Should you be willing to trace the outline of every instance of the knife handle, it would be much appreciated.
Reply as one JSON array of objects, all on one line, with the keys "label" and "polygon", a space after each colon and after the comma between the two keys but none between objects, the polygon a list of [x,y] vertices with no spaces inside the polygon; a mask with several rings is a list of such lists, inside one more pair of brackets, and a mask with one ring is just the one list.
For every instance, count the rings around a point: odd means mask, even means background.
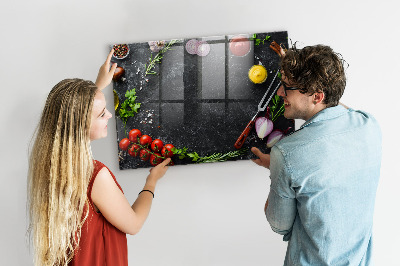
[{"label": "knife handle", "polygon": [[253,127],[255,123],[254,119],[253,121],[252,119],[247,125],[243,132],[242,132],[240,136],[235,143],[234,146],[236,149],[240,149],[243,145],[250,132]]}]

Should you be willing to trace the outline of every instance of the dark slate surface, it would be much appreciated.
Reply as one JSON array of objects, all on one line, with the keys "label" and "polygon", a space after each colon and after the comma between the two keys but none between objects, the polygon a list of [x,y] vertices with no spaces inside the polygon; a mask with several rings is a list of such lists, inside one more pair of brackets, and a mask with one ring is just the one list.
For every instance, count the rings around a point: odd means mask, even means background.
[{"label": "dark slate surface", "polygon": [[[233,145],[257,110],[257,106],[276,73],[279,63],[279,57],[269,46],[272,39],[288,48],[287,32],[272,32],[268,33],[257,33],[257,38],[263,39],[267,35],[271,36],[270,40],[261,45],[253,45],[252,41],[250,53],[242,57],[233,56],[229,49],[229,40],[235,35],[218,36],[196,39],[206,41],[211,45],[210,53],[204,57],[188,54],[184,46],[189,39],[184,39],[173,45],[173,49],[166,52],[160,64],[156,64],[155,71],[159,74],[144,76],[145,66],[151,55],[148,42],[129,44],[130,51],[128,56],[124,59],[112,59],[125,69],[124,79],[113,83],[114,89],[117,93],[121,104],[125,99],[125,91],[136,88],[136,102],[142,103],[139,113],[127,121],[127,133],[134,128],[141,130],[142,134],[150,135],[153,139],[160,138],[165,144],[170,143],[179,148],[187,147],[189,152],[196,152],[201,156],[210,155],[217,152],[222,153],[236,150]],[[119,151],[119,158],[120,169],[151,167],[150,163],[141,161],[138,157],[130,157],[127,152]],[[253,84],[248,77],[248,71],[253,64],[261,64],[265,66],[268,72],[268,79],[262,84]],[[255,146],[267,153],[271,151],[265,146],[266,138],[262,140],[258,138],[254,127],[243,146],[248,148]],[[294,121],[285,119],[282,115],[274,124],[274,129],[280,129],[284,130],[290,127],[294,128]],[[126,137],[123,124],[116,109],[117,144],[122,138]],[[193,162],[188,159],[180,160],[174,155],[173,160],[175,164],[188,164]],[[255,157],[249,150],[246,154],[235,159],[248,159]],[[266,114],[260,113],[260,117]],[[252,37],[252,33],[247,36]]]}]

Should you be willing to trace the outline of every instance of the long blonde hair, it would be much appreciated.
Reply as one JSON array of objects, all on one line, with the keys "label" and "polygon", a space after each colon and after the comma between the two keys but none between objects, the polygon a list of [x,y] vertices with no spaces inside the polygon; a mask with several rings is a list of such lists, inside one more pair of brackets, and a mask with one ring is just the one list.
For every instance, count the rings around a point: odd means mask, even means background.
[{"label": "long blonde hair", "polygon": [[89,181],[93,172],[93,162],[90,145],[90,128],[92,108],[97,88],[93,82],[79,79],[66,79],[56,84],[49,94],[37,129],[34,143],[30,155],[28,179],[28,205],[30,220],[29,232],[31,236],[34,248],[34,257],[35,265],[67,265],[74,255],[74,250],[79,245],[81,229],[88,212],[87,189]]}]

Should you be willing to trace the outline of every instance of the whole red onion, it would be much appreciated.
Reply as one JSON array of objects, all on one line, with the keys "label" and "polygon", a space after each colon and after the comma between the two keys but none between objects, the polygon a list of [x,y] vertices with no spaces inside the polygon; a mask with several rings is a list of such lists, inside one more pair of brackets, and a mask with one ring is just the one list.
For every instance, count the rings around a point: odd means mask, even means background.
[{"label": "whole red onion", "polygon": [[123,75],[125,72],[125,70],[121,67],[117,67],[115,71],[113,76],[113,80],[116,81],[120,80]]}]

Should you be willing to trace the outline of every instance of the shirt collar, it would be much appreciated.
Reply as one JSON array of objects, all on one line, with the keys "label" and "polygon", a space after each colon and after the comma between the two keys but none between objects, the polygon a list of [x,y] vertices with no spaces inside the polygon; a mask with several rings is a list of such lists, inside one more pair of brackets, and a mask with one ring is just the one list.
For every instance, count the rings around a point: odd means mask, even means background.
[{"label": "shirt collar", "polygon": [[338,117],[343,115],[349,111],[349,109],[347,109],[341,105],[337,105],[337,106],[326,108],[322,110],[306,121],[300,128],[301,129],[313,123],[331,119]]}]

